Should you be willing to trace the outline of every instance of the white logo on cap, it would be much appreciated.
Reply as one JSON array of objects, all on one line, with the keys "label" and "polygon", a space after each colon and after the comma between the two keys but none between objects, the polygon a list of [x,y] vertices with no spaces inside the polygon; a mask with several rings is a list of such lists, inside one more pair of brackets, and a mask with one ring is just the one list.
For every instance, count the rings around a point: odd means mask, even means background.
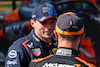
[{"label": "white logo on cap", "polygon": [[43,21],[46,17],[43,16],[40,20],[41,21]]},{"label": "white logo on cap", "polygon": [[72,20],[70,20],[70,26],[72,26]]},{"label": "white logo on cap", "polygon": [[36,17],[36,15],[32,15],[32,18]]},{"label": "white logo on cap", "polygon": [[11,50],[8,55],[10,58],[15,58],[17,56],[17,52],[15,50]]}]

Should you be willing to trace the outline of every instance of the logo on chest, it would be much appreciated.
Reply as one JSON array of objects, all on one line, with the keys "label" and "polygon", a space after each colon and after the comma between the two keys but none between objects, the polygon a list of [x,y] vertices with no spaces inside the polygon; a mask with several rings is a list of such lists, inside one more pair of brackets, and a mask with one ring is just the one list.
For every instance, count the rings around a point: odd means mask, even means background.
[{"label": "logo on chest", "polygon": [[34,48],[36,49],[31,49],[33,53],[35,56],[39,56],[41,53],[41,49],[39,48]]}]

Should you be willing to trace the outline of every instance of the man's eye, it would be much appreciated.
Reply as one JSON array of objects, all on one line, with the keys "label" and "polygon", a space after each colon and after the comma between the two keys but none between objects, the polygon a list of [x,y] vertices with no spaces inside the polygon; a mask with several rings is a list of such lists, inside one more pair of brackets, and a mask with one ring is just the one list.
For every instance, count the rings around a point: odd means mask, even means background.
[{"label": "man's eye", "polygon": [[56,21],[52,21],[51,23],[56,23]]}]

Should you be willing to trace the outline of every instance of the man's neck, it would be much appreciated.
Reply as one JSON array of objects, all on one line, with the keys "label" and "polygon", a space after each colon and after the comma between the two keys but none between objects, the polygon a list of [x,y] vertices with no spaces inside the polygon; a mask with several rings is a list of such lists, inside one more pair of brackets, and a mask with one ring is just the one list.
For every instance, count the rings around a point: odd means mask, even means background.
[{"label": "man's neck", "polygon": [[72,48],[78,51],[78,43],[76,42],[72,43],[74,42],[66,41],[58,41],[58,48],[61,47]]},{"label": "man's neck", "polygon": [[45,42],[49,41],[51,39],[42,38],[44,39],[40,39],[43,40]]}]

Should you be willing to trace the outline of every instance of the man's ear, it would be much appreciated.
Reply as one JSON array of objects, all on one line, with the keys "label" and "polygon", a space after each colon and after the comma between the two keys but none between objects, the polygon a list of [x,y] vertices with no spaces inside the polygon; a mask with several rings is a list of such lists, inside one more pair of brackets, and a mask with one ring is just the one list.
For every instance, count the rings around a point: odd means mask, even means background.
[{"label": "man's ear", "polygon": [[32,18],[30,21],[31,26],[34,28],[34,24],[35,22]]},{"label": "man's ear", "polygon": [[81,36],[80,40],[81,40],[85,37],[85,33],[84,32]]},{"label": "man's ear", "polygon": [[57,42],[58,40],[58,35],[56,31],[54,30],[55,37],[57,38]]}]

